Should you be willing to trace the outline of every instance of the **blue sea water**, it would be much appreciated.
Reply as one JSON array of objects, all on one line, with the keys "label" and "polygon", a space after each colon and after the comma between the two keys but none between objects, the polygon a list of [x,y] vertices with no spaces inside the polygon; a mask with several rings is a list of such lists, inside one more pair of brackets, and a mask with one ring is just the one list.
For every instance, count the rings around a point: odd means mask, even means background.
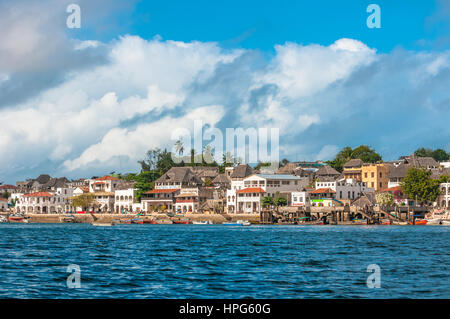
[{"label": "blue sea water", "polygon": [[[219,225],[119,225],[112,227],[97,227],[87,224],[0,224],[0,298],[450,298],[449,268],[450,264],[450,228],[441,226],[272,226],[230,227]],[[69,274],[67,268],[69,264],[79,264],[81,288],[68,288],[66,281]],[[369,288],[366,282],[371,273],[366,270],[371,263],[380,266],[380,288]]]}]

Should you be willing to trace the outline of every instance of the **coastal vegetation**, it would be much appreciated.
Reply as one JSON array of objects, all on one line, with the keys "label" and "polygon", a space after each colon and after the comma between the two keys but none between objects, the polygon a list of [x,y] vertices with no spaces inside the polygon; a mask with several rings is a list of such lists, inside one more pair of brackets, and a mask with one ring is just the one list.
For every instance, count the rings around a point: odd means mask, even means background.
[{"label": "coastal vegetation", "polygon": [[423,147],[418,149],[413,153],[417,156],[422,157],[431,157],[437,161],[448,161],[450,158],[450,153],[448,153],[444,150],[439,148],[434,150],[433,150],[429,148],[423,148]]},{"label": "coastal vegetation", "polygon": [[332,167],[341,173],[343,169],[343,165],[347,162],[352,159],[360,159],[366,163],[374,163],[382,161],[382,156],[373,149],[366,145],[362,145],[353,149],[348,146],[343,148],[335,157],[332,161],[326,162]]},{"label": "coastal vegetation", "polygon": [[405,195],[409,198],[414,199],[422,203],[427,203],[434,202],[440,194],[440,184],[448,182],[449,178],[448,176],[442,176],[438,179],[431,179],[431,171],[423,169],[415,168],[410,168],[407,172],[405,177],[400,184]]}]

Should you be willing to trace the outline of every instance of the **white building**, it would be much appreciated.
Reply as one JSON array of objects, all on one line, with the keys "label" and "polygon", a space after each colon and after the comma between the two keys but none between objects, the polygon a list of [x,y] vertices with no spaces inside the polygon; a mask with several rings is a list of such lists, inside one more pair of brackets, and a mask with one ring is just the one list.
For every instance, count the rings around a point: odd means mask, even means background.
[{"label": "white building", "polygon": [[133,188],[127,188],[129,189],[125,189],[115,190],[114,195],[115,193],[115,201],[114,205],[115,209],[114,209],[116,213],[132,212],[133,210],[133,204],[135,201],[135,189]]},{"label": "white building", "polygon": [[316,182],[316,190],[321,189],[326,189],[328,188],[336,192],[336,199],[355,199],[361,196],[363,193],[374,192],[374,188],[368,188],[365,182],[358,182],[351,179],[342,180],[323,182]]},{"label": "white building", "polygon": [[308,195],[307,192],[303,191],[301,192],[292,192],[291,195],[291,206],[298,207],[302,207],[306,206],[309,201]]},{"label": "white building", "polygon": [[57,188],[55,192],[38,192],[26,194],[20,194],[17,198],[15,209],[17,213],[40,213],[44,214],[49,213],[63,213],[68,212],[73,210],[69,199],[73,194],[73,189],[65,187],[63,188]]},{"label": "white building", "polygon": [[178,212],[184,213],[189,212],[195,212],[198,210],[199,204],[199,190],[196,186],[195,188],[183,188],[181,189],[179,194],[175,196],[176,200],[175,207],[175,211]]},{"label": "white building", "polygon": [[227,208],[229,213],[233,212],[240,213],[258,213],[261,209],[261,198],[265,196],[275,197],[277,192],[293,192],[300,191],[307,183],[307,179],[292,175],[274,174],[254,174],[240,180],[232,180],[231,185],[231,189],[227,190]]},{"label": "white building", "polygon": [[440,186],[440,190],[441,194],[438,199],[438,204],[441,208],[445,208],[450,209],[450,183],[441,183]]}]

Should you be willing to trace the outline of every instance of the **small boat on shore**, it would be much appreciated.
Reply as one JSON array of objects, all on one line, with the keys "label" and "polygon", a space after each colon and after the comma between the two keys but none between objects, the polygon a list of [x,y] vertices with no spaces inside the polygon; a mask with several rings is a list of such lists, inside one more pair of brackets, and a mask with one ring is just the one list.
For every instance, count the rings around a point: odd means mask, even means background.
[{"label": "small boat on shore", "polygon": [[383,219],[380,221],[380,225],[391,225],[392,223],[390,219]]},{"label": "small boat on shore", "polygon": [[441,218],[429,218],[431,219],[426,219],[427,221],[426,225],[440,225],[441,223]]},{"label": "small boat on shore", "polygon": [[4,216],[0,216],[0,223],[7,223],[8,221],[8,219]]},{"label": "small boat on shore", "polygon": [[187,220],[172,220],[173,222],[173,224],[189,224],[189,221]]},{"label": "small boat on shore", "polygon": [[208,225],[213,224],[213,222],[209,220],[207,221],[193,221],[192,224],[197,225]]},{"label": "small boat on shore", "polygon": [[227,226],[249,226],[252,224],[248,221],[240,220],[235,221],[237,222],[223,222],[222,225]]},{"label": "small boat on shore", "polygon": [[8,221],[11,223],[28,223],[28,219],[21,215],[11,215],[9,216],[8,217]]},{"label": "small boat on shore", "polygon": [[367,220],[363,219],[354,219],[351,224],[354,225],[367,225]]},{"label": "small boat on shore", "polygon": [[94,225],[92,226],[107,227],[113,226],[116,224],[113,222],[109,223],[105,222],[101,223],[103,222],[94,222],[90,224]]},{"label": "small boat on shore", "polygon": [[408,224],[411,225],[425,225],[427,224],[427,220],[425,219],[417,219],[414,221],[409,221]]},{"label": "small boat on shore", "polygon": [[144,219],[143,222],[145,224],[158,224],[156,220],[152,219]]},{"label": "small boat on shore", "polygon": [[392,225],[399,225],[404,226],[409,224],[405,221],[406,222],[400,221],[394,221],[393,220]]},{"label": "small boat on shore", "polygon": [[450,226],[450,220],[441,220],[440,223],[440,225],[446,226]]},{"label": "small boat on shore", "polygon": [[131,219],[131,224],[143,224],[144,222],[144,220],[139,218],[134,218],[136,219]]}]

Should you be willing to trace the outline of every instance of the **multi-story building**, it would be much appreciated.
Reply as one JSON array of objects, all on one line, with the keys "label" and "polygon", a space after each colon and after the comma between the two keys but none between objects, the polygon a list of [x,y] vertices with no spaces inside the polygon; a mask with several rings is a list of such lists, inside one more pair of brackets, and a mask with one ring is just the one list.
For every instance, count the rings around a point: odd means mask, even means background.
[{"label": "multi-story building", "polygon": [[361,196],[363,193],[374,192],[374,189],[367,187],[366,183],[362,182],[355,181],[351,179],[343,180],[321,182],[316,182],[316,190],[322,189],[322,190],[326,189],[330,189],[335,192],[334,198],[339,200],[344,199],[349,199],[353,200]]},{"label": "multi-story building", "polygon": [[20,194],[15,205],[15,209],[17,213],[62,213],[71,211],[74,209],[71,205],[70,198],[73,194],[72,188],[59,188],[54,192],[37,192],[25,194]]},{"label": "multi-story building", "polygon": [[374,189],[376,191],[383,189],[388,187],[389,179],[388,175],[389,173],[389,165],[385,163],[377,163],[373,164],[369,163],[364,163],[361,168],[362,182],[366,183],[367,186]]},{"label": "multi-story building", "polygon": [[304,207],[308,205],[309,203],[309,196],[307,192],[306,191],[303,191],[299,192],[292,192],[291,195],[291,201],[290,206],[299,207]]},{"label": "multi-story building", "polygon": [[133,187],[129,188],[128,187],[126,188],[120,189],[116,189],[114,192],[115,200],[114,207],[114,211],[117,213],[121,213],[132,212],[133,210],[133,203],[135,203],[136,197],[136,191]]},{"label": "multi-story building", "polygon": [[352,179],[360,182],[362,181],[362,177],[361,173],[362,169],[361,168],[364,162],[360,159],[352,159],[350,160],[344,164],[343,169],[344,178],[347,179]]},{"label": "multi-story building", "polygon": [[440,186],[440,191],[441,193],[438,199],[438,205],[442,208],[450,209],[450,183],[441,183]]},{"label": "multi-story building", "polygon": [[167,209],[172,211],[175,210],[176,197],[180,192],[180,188],[170,189],[158,189],[156,188],[152,190],[144,193],[142,199],[141,197],[142,210],[149,212],[160,208],[163,209]]},{"label": "multi-story building", "polygon": [[231,189],[227,191],[227,204],[228,212],[235,212],[256,213],[260,211],[261,198],[264,196],[269,196],[273,198],[278,193],[295,192],[300,190],[307,185],[308,179],[293,175],[271,174],[254,174],[242,179],[232,180],[231,185]]},{"label": "multi-story building", "polygon": [[410,167],[410,165],[404,164],[400,164],[398,165],[392,165],[389,167],[388,178],[388,188],[394,188],[400,186],[401,181],[405,178],[406,174]]},{"label": "multi-story building", "polygon": [[8,200],[4,198],[0,197],[0,211],[6,211],[8,208]]}]

